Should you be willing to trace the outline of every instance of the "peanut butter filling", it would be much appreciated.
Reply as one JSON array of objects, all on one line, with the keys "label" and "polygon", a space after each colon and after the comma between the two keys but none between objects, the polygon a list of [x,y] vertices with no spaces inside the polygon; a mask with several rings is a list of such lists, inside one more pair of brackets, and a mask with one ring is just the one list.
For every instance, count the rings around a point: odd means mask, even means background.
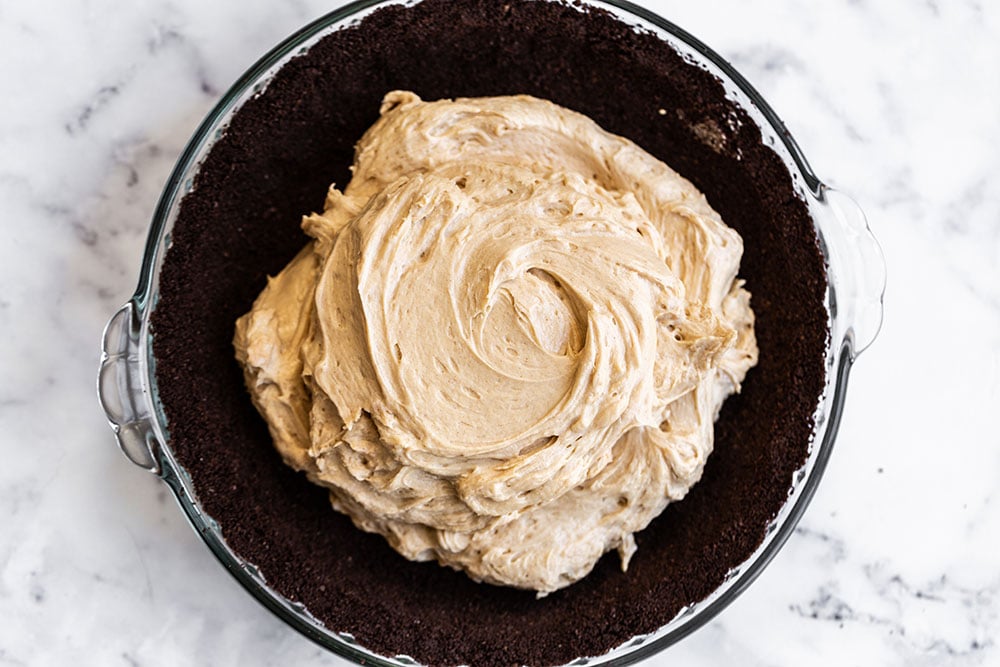
[{"label": "peanut butter filling", "polygon": [[713,423],[725,398],[735,391],[758,357],[748,293],[737,278],[743,243],[692,184],[628,140],[605,132],[586,117],[542,100],[524,96],[422,102],[415,94],[397,91],[385,96],[380,120],[358,142],[352,180],[342,192],[331,186],[323,213],[304,217],[303,230],[313,239],[267,287],[237,324],[234,343],[250,392],[286,462],[330,491],[332,503],[362,529],[382,534],[406,558],[438,561],[466,572],[474,579],[549,593],[584,577],[606,551],[617,548],[625,568],[636,547],[632,536],[698,481],[713,442]]}]

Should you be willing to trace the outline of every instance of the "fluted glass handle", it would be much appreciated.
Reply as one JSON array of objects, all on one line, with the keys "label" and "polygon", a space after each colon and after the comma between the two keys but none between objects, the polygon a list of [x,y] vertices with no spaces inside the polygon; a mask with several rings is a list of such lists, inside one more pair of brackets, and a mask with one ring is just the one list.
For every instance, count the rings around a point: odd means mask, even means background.
[{"label": "fluted glass handle", "polygon": [[161,471],[157,458],[158,442],[154,433],[141,371],[141,320],[134,303],[130,301],[120,308],[109,321],[104,332],[98,383],[98,397],[122,451],[135,465],[157,474]]},{"label": "fluted glass handle", "polygon": [[864,213],[855,201],[845,194],[836,190],[824,187],[823,198],[843,234],[825,239],[830,253],[836,257],[838,266],[843,266],[843,279],[835,285],[838,311],[844,316],[849,327],[846,334],[851,340],[852,359],[870,346],[880,331],[883,319],[883,304],[886,279],[886,267],[882,249],[872,233]]}]

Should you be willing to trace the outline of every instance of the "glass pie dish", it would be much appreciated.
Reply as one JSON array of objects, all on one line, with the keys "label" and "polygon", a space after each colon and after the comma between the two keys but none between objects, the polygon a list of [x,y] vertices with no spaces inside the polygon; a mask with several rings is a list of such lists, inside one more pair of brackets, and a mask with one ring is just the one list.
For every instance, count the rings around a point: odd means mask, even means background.
[{"label": "glass pie dish", "polygon": [[[825,354],[825,387],[815,411],[809,458],[789,482],[790,494],[755,552],[728,573],[726,580],[706,597],[687,606],[655,632],[639,635],[602,655],[577,659],[573,664],[627,664],[663,649],[706,623],[752,582],[790,535],[816,489],[832,448],[843,407],[848,375],[855,358],[874,340],[881,322],[885,262],[860,210],[847,196],[829,189],[815,176],[782,123],[754,89],[717,54],[678,27],[645,10],[625,2],[595,0],[585,4],[609,12],[636,29],[653,33],[688,60],[721,80],[729,97],[759,128],[764,141],[782,159],[811,218],[826,265],[827,288],[825,298],[828,338]],[[220,526],[199,501],[191,475],[181,466],[171,441],[169,425],[159,396],[151,319],[159,300],[161,271],[183,198],[192,190],[201,165],[241,106],[263,90],[282,67],[331,33],[355,23],[379,8],[408,2],[364,0],[342,8],[309,25],[272,50],[237,81],[199,127],[176,163],[154,213],[136,293],[112,318],[105,330],[99,379],[99,396],[123,453],[137,465],[157,475],[171,488],[188,520],[228,571],[257,599],[295,629],[330,650],[364,664],[396,665],[416,662],[405,655],[385,656],[367,650],[349,634],[330,630],[300,603],[292,602],[270,586],[257,566],[238,555],[227,542]]]}]

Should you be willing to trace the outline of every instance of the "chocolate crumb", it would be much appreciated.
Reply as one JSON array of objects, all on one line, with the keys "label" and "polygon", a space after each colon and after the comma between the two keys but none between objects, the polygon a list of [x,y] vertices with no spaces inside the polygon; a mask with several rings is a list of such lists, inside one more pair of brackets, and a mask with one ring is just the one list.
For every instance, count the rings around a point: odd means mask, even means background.
[{"label": "chocolate crumb", "polygon": [[[218,522],[231,549],[258,567],[274,590],[303,604],[332,631],[352,633],[360,644],[385,655],[405,654],[430,665],[546,665],[603,653],[636,635],[656,631],[683,607],[707,596],[761,543],[769,523],[786,501],[794,473],[806,460],[815,410],[824,385],[826,273],[811,219],[781,159],[767,147],[747,114],[727,100],[722,84],[709,73],[689,63],[654,35],[634,31],[605,12],[530,0],[427,0],[414,6],[381,8],[354,26],[333,33],[283,67],[263,92],[244,105],[205,159],[175,223],[159,282],[160,298],[152,319],[157,384],[177,460],[190,474],[203,509]],[[382,96],[392,89],[411,89],[425,99],[528,93],[586,114],[606,129],[630,138],[691,180],[745,241],[741,273],[752,296],[761,361],[747,376],[742,393],[727,400],[716,426],[716,442],[702,479],[684,500],[673,504],[636,538],[639,548],[624,574],[614,552],[606,555],[583,581],[539,600],[532,593],[473,583],[463,574],[433,564],[406,562],[379,536],[364,533],[331,509],[326,493],[283,464],[247,394],[231,343],[235,319],[248,310],[269,276],[277,273],[308,240],[298,227],[303,213],[321,210],[329,183],[347,184],[354,144],[376,118]]]}]

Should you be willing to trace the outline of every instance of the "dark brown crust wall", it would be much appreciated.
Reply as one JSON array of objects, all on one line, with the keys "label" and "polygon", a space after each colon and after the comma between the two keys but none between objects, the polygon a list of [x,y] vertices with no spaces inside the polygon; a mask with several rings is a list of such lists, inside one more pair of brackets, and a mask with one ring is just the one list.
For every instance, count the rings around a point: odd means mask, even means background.
[{"label": "dark brown crust wall", "polygon": [[[265,91],[242,108],[204,162],[193,190],[184,200],[163,267],[152,332],[158,385],[176,457],[190,474],[204,509],[218,521],[231,548],[259,568],[276,591],[303,604],[332,630],[352,633],[362,645],[384,654],[406,654],[429,664],[554,664],[604,652],[638,634],[657,630],[684,606],[707,596],[762,541],[767,524],[786,500],[793,473],[806,460],[814,409],[823,388],[826,329],[824,264],[807,211],[779,158],[763,145],[755,125],[725,100],[721,84],[649,35],[639,35],[600,12],[583,13],[555,3],[514,0],[429,0],[410,9],[381,9],[358,26],[335,33],[283,68]],[[347,184],[354,143],[376,118],[382,96],[391,89],[412,89],[424,98],[529,93],[587,114],[608,130],[630,138],[692,180],[746,243],[742,267],[757,318],[760,364],[750,372],[741,395],[728,399],[716,428],[716,445],[701,482],[636,538],[640,547],[627,573],[620,572],[617,554],[608,554],[585,580],[538,601],[532,593],[475,584],[462,574],[432,564],[410,563],[392,551],[381,537],[363,533],[330,508],[326,493],[283,465],[246,393],[231,343],[235,318],[247,311],[269,275],[278,272],[307,240],[298,228],[302,214],[321,209],[329,183]],[[722,151],[716,152],[690,128],[713,123],[726,132]],[[744,121],[738,133],[729,130],[725,120],[733,114]]]}]

